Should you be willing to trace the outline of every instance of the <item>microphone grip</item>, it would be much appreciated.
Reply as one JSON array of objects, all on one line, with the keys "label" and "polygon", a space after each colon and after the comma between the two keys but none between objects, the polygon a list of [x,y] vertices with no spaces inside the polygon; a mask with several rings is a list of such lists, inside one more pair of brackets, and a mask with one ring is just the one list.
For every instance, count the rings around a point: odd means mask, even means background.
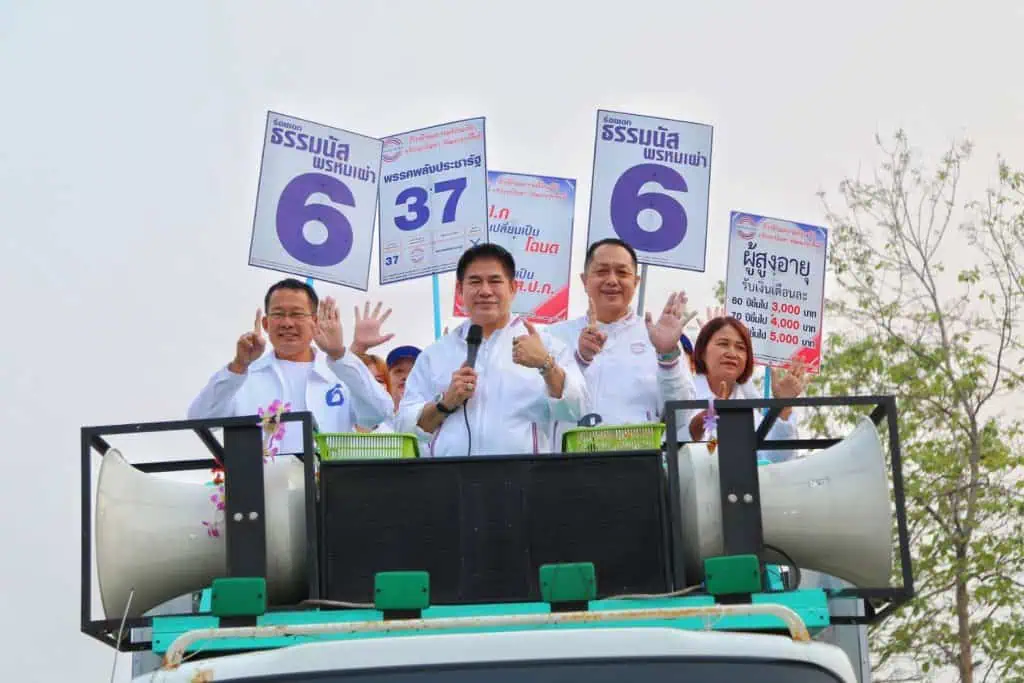
[{"label": "microphone grip", "polygon": [[466,364],[469,368],[474,368],[479,347],[475,345],[470,345],[468,348]]}]

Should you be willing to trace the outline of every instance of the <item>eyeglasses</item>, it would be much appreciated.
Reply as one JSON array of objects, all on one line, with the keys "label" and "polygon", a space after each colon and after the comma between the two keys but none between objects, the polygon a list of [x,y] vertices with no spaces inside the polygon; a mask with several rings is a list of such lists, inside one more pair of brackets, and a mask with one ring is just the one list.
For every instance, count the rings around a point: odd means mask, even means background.
[{"label": "eyeglasses", "polygon": [[312,317],[311,313],[303,311],[293,311],[289,312],[281,311],[271,311],[268,315],[269,318],[279,321],[286,319],[290,319],[298,321],[302,321]]}]

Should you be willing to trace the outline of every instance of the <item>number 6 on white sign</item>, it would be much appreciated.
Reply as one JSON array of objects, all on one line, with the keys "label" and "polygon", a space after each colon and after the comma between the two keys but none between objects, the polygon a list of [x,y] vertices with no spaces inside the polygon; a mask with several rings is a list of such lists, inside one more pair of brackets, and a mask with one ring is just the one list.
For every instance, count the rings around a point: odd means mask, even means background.
[{"label": "number 6 on white sign", "polygon": [[[405,206],[406,211],[415,214],[412,218],[402,215],[396,216],[393,221],[400,230],[407,231],[417,230],[429,221],[430,215],[428,203],[428,189],[421,187],[408,187],[396,196],[395,206]],[[432,190],[437,193],[444,192],[450,192],[442,212],[442,223],[452,223],[455,219],[459,199],[467,185],[467,180],[464,176],[436,182]]]},{"label": "number 6 on white sign", "polygon": [[[647,182],[659,183],[666,190],[688,192],[687,185],[683,177],[674,169],[657,164],[643,163],[627,169],[614,185],[610,200],[610,214],[612,226],[620,238],[638,250],[650,252],[665,252],[673,249],[681,243],[687,232],[687,217],[684,207],[672,197],[664,193],[652,192],[638,193]],[[656,231],[643,230],[638,221],[640,212],[651,208],[661,216],[661,225]]]},{"label": "number 6 on white sign", "polygon": [[[318,193],[326,194],[332,202],[355,208],[355,200],[352,191],[338,178],[317,173],[305,173],[294,178],[286,185],[279,198],[276,214],[276,229],[281,244],[288,254],[300,262],[313,266],[328,267],[341,263],[349,254],[353,245],[353,235],[351,223],[339,210],[326,204],[306,203],[311,196]],[[321,244],[310,243],[303,232],[306,224],[312,221],[317,221],[323,224],[327,232],[327,239]]]}]

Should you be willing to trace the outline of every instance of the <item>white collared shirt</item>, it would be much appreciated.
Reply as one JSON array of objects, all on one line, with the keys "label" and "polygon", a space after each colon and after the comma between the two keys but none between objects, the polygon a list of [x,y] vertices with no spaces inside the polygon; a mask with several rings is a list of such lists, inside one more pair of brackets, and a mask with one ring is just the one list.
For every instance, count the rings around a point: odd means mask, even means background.
[{"label": "white collared shirt", "polygon": [[[777,418],[766,436],[766,440],[793,440],[799,438],[795,409],[786,420]],[[734,385],[730,399],[758,399],[763,397],[750,379],[746,383]],[[689,430],[689,425],[692,419],[700,410],[693,411],[680,411],[681,419],[678,425],[677,435],[682,442],[692,441]],[[792,459],[796,455],[792,450],[763,450],[758,452],[758,460],[765,460],[775,463]],[[714,396],[705,374],[698,374],[693,378],[696,391],[696,400],[706,400]],[[755,431],[763,420],[763,411],[755,408],[754,413]]]},{"label": "white collared shirt", "polygon": [[[549,326],[547,331],[572,349],[575,362],[581,367],[590,398],[591,411],[600,415],[604,426],[656,422],[661,420],[666,401],[692,400],[696,394],[686,355],[682,353],[673,366],[666,367],[659,364],[656,351],[650,341],[645,321],[631,311],[623,319],[610,323],[597,323],[598,328],[608,336],[605,345],[588,365],[576,353],[580,335],[587,325],[586,316]],[[555,450],[561,450],[562,434],[576,424],[560,422],[554,428],[553,441]]]},{"label": "white collared shirt", "polygon": [[[512,357],[512,339],[528,333],[520,318],[516,318],[505,327],[495,331],[480,345],[475,366],[478,379],[472,398],[445,419],[429,437],[429,447],[424,456],[508,455],[550,452],[548,437],[554,420],[576,421],[587,411],[588,397],[582,374],[576,366],[571,349],[542,330],[538,330],[545,346],[566,374],[561,398],[551,398],[544,380],[538,370],[515,364]],[[417,423],[425,405],[434,402],[449,386],[452,374],[465,363],[468,348],[464,338],[471,322],[467,321],[425,349],[417,358],[409,377],[397,417],[398,431],[423,434]]]},{"label": "white collared shirt", "polygon": [[[310,366],[302,394],[297,395],[282,369],[282,363],[271,349],[250,365],[246,373],[237,375],[225,366],[217,371],[188,408],[188,419],[203,419],[255,415],[261,408],[265,411],[276,400],[292,404],[293,413],[303,408],[313,414],[319,431],[325,433],[352,432],[356,424],[371,428],[392,416],[393,401],[384,388],[373,377],[363,362],[349,350],[336,362],[314,348],[314,359]],[[298,422],[285,423],[285,437],[278,445],[279,453],[302,453],[301,426]]]}]

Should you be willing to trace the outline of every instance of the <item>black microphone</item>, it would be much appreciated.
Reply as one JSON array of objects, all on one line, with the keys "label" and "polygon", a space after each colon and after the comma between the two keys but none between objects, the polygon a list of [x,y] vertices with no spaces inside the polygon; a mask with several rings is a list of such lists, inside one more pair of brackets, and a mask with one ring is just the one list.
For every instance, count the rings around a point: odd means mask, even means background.
[{"label": "black microphone", "polygon": [[466,342],[468,347],[466,365],[471,368],[474,368],[478,351],[482,341],[482,329],[480,325],[476,324],[472,324],[467,331]]}]

